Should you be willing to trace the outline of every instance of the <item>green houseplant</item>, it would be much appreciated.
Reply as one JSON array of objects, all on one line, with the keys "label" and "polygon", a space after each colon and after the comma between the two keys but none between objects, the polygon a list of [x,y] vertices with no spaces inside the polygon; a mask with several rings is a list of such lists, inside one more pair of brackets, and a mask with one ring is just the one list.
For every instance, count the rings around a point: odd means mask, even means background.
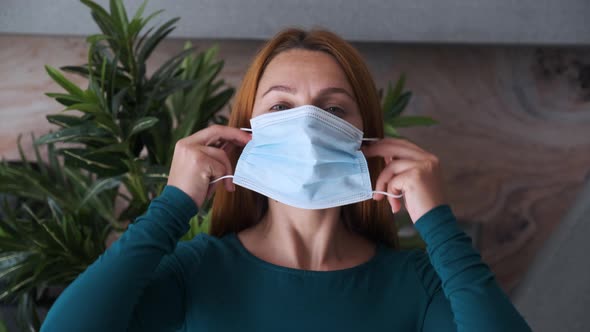
[{"label": "green houseplant", "polygon": [[[218,77],[224,62],[216,59],[218,49],[214,47],[198,53],[188,44],[184,50],[169,59],[149,75],[146,63],[153,51],[173,30],[178,17],[147,29],[147,25],[160,11],[144,17],[145,2],[130,19],[121,0],[111,0],[109,11],[90,0],[81,0],[88,7],[101,33],[87,38],[89,47],[87,64],[80,66],[66,66],[60,70],[47,66],[47,74],[66,91],[46,94],[65,107],[64,112],[47,116],[47,120],[59,128],[35,140],[36,162],[25,159],[19,138],[20,163],[3,162],[0,166],[0,192],[19,199],[12,207],[4,200],[0,225],[0,300],[18,300],[21,322],[25,330],[37,330],[39,326],[34,305],[48,287],[68,284],[104,251],[107,237],[114,231],[123,231],[127,223],[144,212],[151,199],[159,194],[165,184],[175,141],[205,127],[212,122],[225,124],[226,118],[221,114],[235,90]],[[63,71],[87,77],[88,85],[84,90],[65,77]],[[40,149],[44,149],[48,158],[42,159]],[[199,227],[200,214],[194,224]],[[118,205],[124,207],[117,212]]]},{"label": "green houseplant", "polygon": [[[57,130],[34,139],[35,161],[26,159],[19,137],[18,146],[22,159],[17,162],[3,161],[0,165],[0,192],[13,200],[1,199],[0,216],[0,300],[18,301],[19,320],[26,331],[38,331],[40,323],[36,307],[50,288],[66,286],[104,251],[110,234],[124,231],[128,222],[143,214],[152,198],[156,197],[165,185],[175,142],[213,123],[225,124],[227,120],[223,112],[234,92],[218,75],[225,64],[217,58],[217,47],[197,52],[189,45],[148,74],[146,62],[154,50],[174,29],[178,17],[147,29],[148,23],[162,11],[144,16],[145,2],[130,19],[121,0],[111,0],[108,10],[89,0],[81,0],[89,9],[102,34],[88,36],[88,59],[85,65],[63,67],[59,70],[46,65],[47,74],[66,91],[46,93],[64,106],[64,112],[47,116],[47,120],[57,126]],[[383,96],[383,106],[387,136],[398,136],[397,127],[434,124],[430,118],[401,116],[411,97],[411,92],[404,90],[404,76],[393,86],[389,85]],[[199,232],[207,231],[209,223],[209,201],[191,221],[191,228],[183,239],[190,239]],[[89,83],[84,89],[71,82],[62,72],[84,76]]]}]

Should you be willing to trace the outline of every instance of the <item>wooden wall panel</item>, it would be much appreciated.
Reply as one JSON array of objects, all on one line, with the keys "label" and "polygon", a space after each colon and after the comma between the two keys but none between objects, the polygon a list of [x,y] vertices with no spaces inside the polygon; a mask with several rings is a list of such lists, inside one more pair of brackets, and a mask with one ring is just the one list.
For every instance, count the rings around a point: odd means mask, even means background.
[{"label": "wooden wall panel", "polygon": [[[402,72],[406,73],[408,87],[415,93],[407,114],[429,115],[439,120],[440,125],[428,128],[403,130],[406,136],[439,156],[443,165],[449,200],[461,221],[481,224],[481,247],[484,258],[491,265],[505,288],[509,290],[518,283],[538,249],[556,227],[584,181],[588,179],[590,167],[590,49],[557,49],[528,47],[454,46],[425,46],[364,43],[356,45],[366,58],[379,87],[384,87],[389,80],[396,80]],[[17,157],[16,140],[18,133],[34,132],[39,136],[52,128],[43,116],[59,111],[60,107],[42,93],[59,90],[44,73],[43,64],[58,66],[84,63],[86,48],[83,39],[64,37],[0,36],[0,155],[8,159]],[[261,43],[252,41],[225,41],[220,43],[222,56],[227,64],[222,74],[227,81],[237,86],[249,62]],[[164,43],[151,60],[153,64],[160,63],[182,47],[183,41],[173,40]],[[199,47],[211,46],[211,41],[193,41]]]},{"label": "wooden wall panel", "polygon": [[581,185],[588,180],[590,165],[590,105],[588,75],[590,68],[590,50],[486,47],[409,47],[395,49],[391,72],[405,71],[409,76],[409,88],[417,94],[409,109],[413,113],[431,115],[442,123],[434,128],[412,129],[404,131],[411,139],[440,156],[445,172],[450,202],[461,220],[482,224],[481,245],[484,258],[491,265],[506,288],[511,290],[526,271],[532,258],[551,233],[571,204]]}]

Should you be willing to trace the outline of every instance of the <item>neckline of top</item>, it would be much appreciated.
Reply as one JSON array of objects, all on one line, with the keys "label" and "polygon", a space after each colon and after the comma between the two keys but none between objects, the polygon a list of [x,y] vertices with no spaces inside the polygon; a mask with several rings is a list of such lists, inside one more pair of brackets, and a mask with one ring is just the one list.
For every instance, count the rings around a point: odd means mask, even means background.
[{"label": "neckline of top", "polygon": [[366,269],[375,264],[383,254],[384,247],[381,243],[377,243],[374,255],[366,261],[357,265],[348,268],[333,270],[323,271],[299,269],[278,265],[264,260],[256,256],[249,251],[238,238],[237,234],[236,232],[228,234],[230,240],[244,257],[257,265],[264,268],[287,273],[303,275],[328,276],[333,276],[341,274],[347,274],[352,273]]}]

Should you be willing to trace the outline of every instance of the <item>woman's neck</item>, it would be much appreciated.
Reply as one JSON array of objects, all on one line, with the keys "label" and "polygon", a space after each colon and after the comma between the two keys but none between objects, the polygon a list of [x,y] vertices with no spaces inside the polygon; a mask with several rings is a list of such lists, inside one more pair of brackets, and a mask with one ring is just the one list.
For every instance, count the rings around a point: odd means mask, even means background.
[{"label": "woman's neck", "polygon": [[239,238],[247,249],[257,257],[274,264],[298,269],[322,271],[335,270],[353,267],[367,261],[374,255],[375,245],[369,241],[347,229],[340,218],[341,211],[340,207],[318,210],[298,209],[269,199],[269,207],[266,214],[258,224],[238,234]]}]

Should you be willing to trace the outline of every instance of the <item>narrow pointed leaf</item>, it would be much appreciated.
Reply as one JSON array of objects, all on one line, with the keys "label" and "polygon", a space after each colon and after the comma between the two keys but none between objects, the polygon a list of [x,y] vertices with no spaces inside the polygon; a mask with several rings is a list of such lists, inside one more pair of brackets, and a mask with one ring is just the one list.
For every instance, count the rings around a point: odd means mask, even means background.
[{"label": "narrow pointed leaf", "polygon": [[99,42],[99,41],[113,39],[112,37],[107,35],[101,34],[93,34],[95,35],[91,35],[86,38],[86,42],[92,44]]},{"label": "narrow pointed leaf", "polygon": [[165,23],[149,37],[146,40],[138,55],[138,62],[142,63],[146,61],[149,57],[155,48],[160,42],[162,40],[171,32],[176,28],[172,26],[181,18],[173,18]]},{"label": "narrow pointed leaf", "polygon": [[85,103],[78,103],[80,104],[75,104],[68,107],[63,110],[64,111],[76,110],[81,111],[85,113],[91,113],[89,114],[96,113],[102,113],[104,112],[99,105],[95,104]]},{"label": "narrow pointed leaf", "polygon": [[394,105],[385,116],[386,120],[387,121],[388,121],[400,115],[405,109],[407,105],[408,105],[411,98],[412,94],[411,92],[405,92],[397,99]]},{"label": "narrow pointed leaf", "polygon": [[395,100],[392,87],[391,82],[388,82],[388,87],[386,91],[387,91],[383,100],[382,107],[383,110],[386,114],[390,112],[393,107]]},{"label": "narrow pointed leaf", "polygon": [[46,96],[56,99],[61,100],[65,100],[69,102],[78,103],[83,103],[85,102],[84,98],[81,98],[78,96],[68,94],[58,93],[45,93]]},{"label": "narrow pointed leaf", "polygon": [[132,126],[132,128],[129,136],[131,136],[148,129],[154,126],[159,121],[158,118],[154,117],[143,117],[145,118],[138,119]]},{"label": "narrow pointed leaf", "polygon": [[84,91],[72,82],[68,80],[56,69],[50,66],[46,65],[45,68],[50,77],[63,88],[71,94],[77,97],[83,99],[84,97]]},{"label": "narrow pointed leaf", "polygon": [[63,142],[75,140],[77,141],[84,140],[90,140],[95,139],[98,141],[103,141],[107,140],[110,136],[109,132],[101,128],[97,127],[93,125],[81,125],[77,126],[65,128],[53,133],[47,134],[43,136],[36,140],[35,144],[39,145],[43,144],[59,142]]},{"label": "narrow pointed leaf", "polygon": [[143,14],[148,1],[146,0],[144,0],[137,10],[132,20],[139,20]]},{"label": "narrow pointed leaf", "polygon": [[401,137],[401,136],[394,127],[389,124],[385,124],[384,128],[385,130],[385,136],[392,137]]},{"label": "narrow pointed leaf", "polygon": [[86,195],[83,199],[78,205],[83,206],[92,199],[99,195],[104,191],[116,188],[121,184],[121,177],[115,177],[113,178],[109,178],[103,179],[93,184],[88,191]]},{"label": "narrow pointed leaf", "polygon": [[110,8],[111,14],[114,19],[117,23],[121,30],[123,36],[127,37],[128,25],[128,18],[124,7],[121,0],[110,0]]},{"label": "narrow pointed leaf", "polygon": [[392,96],[395,101],[400,96],[403,91],[405,85],[405,81],[406,79],[405,74],[401,74],[400,78],[399,78],[393,91],[392,92]]}]

